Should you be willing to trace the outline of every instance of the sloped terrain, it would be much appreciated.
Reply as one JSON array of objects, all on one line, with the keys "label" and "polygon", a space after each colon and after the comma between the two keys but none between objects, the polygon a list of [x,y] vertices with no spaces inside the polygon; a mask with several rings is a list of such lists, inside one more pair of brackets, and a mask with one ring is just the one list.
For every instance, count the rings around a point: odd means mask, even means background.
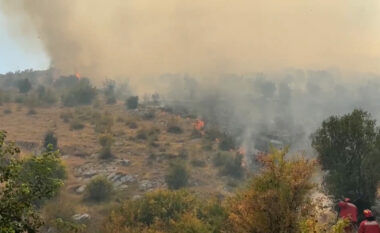
[{"label": "sloped terrain", "polygon": [[[237,151],[219,151],[218,141],[206,137],[202,126],[197,129],[197,119],[186,116],[177,115],[153,105],[142,106],[134,110],[126,110],[125,106],[121,104],[71,108],[60,107],[40,108],[35,108],[33,115],[25,106],[17,104],[5,104],[0,107],[0,128],[8,132],[8,140],[13,141],[21,148],[23,156],[28,156],[41,150],[44,136],[48,131],[53,131],[58,139],[58,146],[68,173],[68,177],[59,197],[51,202],[60,204],[47,204],[46,213],[51,216],[53,212],[60,212],[55,208],[77,214],[87,214],[91,216],[90,229],[100,223],[113,204],[123,199],[138,198],[144,193],[156,189],[167,189],[165,179],[170,162],[180,160],[185,162],[189,172],[188,188],[202,195],[218,194],[227,195],[240,181],[231,177],[221,175],[220,170],[213,162],[217,153],[223,153],[232,157],[236,155]],[[114,193],[110,201],[98,204],[89,203],[84,200],[85,187],[91,179],[100,175],[105,176],[114,186]],[[112,150],[112,158],[104,159],[100,158],[101,148],[99,138],[103,135],[109,135],[113,138]],[[81,129],[75,129],[74,123],[82,123]],[[65,210],[66,205],[70,206]]]}]

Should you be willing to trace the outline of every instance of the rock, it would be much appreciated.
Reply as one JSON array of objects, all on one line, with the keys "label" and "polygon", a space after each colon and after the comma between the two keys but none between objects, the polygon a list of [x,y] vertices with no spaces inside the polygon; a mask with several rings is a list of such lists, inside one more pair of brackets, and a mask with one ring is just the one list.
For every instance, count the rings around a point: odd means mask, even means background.
[{"label": "rock", "polygon": [[114,146],[122,146],[125,144],[123,142],[119,141],[120,142],[116,142],[115,141]]},{"label": "rock", "polygon": [[121,177],[120,180],[121,181],[123,182],[121,183],[125,183],[129,182],[127,183],[132,183],[136,181],[136,178],[134,176],[130,175],[125,175]]},{"label": "rock", "polygon": [[90,169],[82,173],[83,176],[87,177],[91,177],[97,174],[99,174],[97,173],[99,172],[94,169],[90,168]]},{"label": "rock", "polygon": [[128,185],[124,184],[119,187],[121,190],[126,190],[128,187]]},{"label": "rock", "polygon": [[86,185],[83,185],[79,186],[76,190],[75,189],[76,193],[80,194],[84,192],[86,188]]},{"label": "rock", "polygon": [[132,200],[137,200],[142,198],[142,196],[137,194],[136,196],[135,194],[132,198]]},{"label": "rock", "polygon": [[83,222],[87,221],[91,219],[91,216],[89,214],[85,213],[83,214],[76,214],[72,216],[72,218],[74,221]]},{"label": "rock", "polygon": [[131,164],[130,160],[124,159],[123,159],[118,162],[118,163],[123,166],[129,166]]},{"label": "rock", "polygon": [[142,180],[139,185],[140,192],[141,191],[146,191],[153,188],[153,183],[151,181],[147,180]]}]

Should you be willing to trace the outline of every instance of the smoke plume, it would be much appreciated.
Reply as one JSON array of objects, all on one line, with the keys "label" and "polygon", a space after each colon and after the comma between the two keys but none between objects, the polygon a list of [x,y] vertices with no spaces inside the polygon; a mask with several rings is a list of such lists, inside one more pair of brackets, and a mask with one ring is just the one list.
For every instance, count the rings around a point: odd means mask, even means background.
[{"label": "smoke plume", "polygon": [[0,0],[3,12],[11,17],[17,25],[12,25],[14,30],[33,28],[42,41],[54,67],[65,73],[81,72],[86,76],[103,79],[104,77],[121,78],[129,77],[136,82],[139,77],[156,75],[168,72],[177,73],[185,73],[205,77],[228,73],[266,72],[292,67],[306,69],[324,69],[332,67],[343,70],[366,71],[375,72],[379,71],[380,48],[378,44],[380,37],[380,2],[376,0],[359,1],[355,0],[311,1],[289,0],[285,1],[269,0],[129,0],[68,0]]}]

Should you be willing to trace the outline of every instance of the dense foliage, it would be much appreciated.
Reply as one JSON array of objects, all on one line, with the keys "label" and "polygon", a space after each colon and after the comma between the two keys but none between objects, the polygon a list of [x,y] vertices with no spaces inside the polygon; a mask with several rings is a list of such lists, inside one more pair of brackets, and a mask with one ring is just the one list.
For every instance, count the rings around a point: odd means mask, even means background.
[{"label": "dense foliage", "polygon": [[142,232],[183,233],[214,233],[219,232],[226,218],[226,213],[217,200],[205,201],[201,203],[195,196],[183,190],[179,191],[169,191],[160,190],[146,194],[142,199],[127,201],[119,208],[112,212],[112,213],[105,222],[103,232],[106,233],[138,233]]},{"label": "dense foliage", "polygon": [[49,145],[50,145],[52,150],[57,150],[58,146],[58,141],[57,137],[54,132],[50,131],[48,131],[45,135],[43,145],[44,148],[49,149]]},{"label": "dense foliage", "polygon": [[283,233],[294,233],[299,231],[298,225],[301,215],[300,211],[305,204],[307,195],[313,186],[310,182],[314,169],[315,162],[304,159],[290,160],[285,159],[286,151],[273,151],[269,156],[262,158],[263,166],[263,172],[254,177],[247,188],[242,190],[229,200],[229,215],[228,219],[229,225],[229,232],[244,233],[248,232]]},{"label": "dense foliage", "polygon": [[167,184],[170,189],[178,189],[184,187],[188,185],[189,174],[187,168],[184,163],[178,162],[177,162],[170,164],[169,168],[168,173],[165,178]]},{"label": "dense foliage", "polygon": [[139,100],[138,96],[130,96],[132,97],[128,97],[126,100],[125,104],[128,110],[129,109],[136,109],[138,106],[138,100]]},{"label": "dense foliage", "polygon": [[80,79],[75,86],[72,87],[66,91],[62,97],[62,101],[63,105],[68,107],[80,105],[87,105],[92,103],[97,93],[96,88],[92,87],[88,79]]},{"label": "dense foliage", "polygon": [[112,183],[109,182],[106,177],[101,176],[97,176],[90,181],[86,188],[85,193],[86,199],[90,201],[99,202],[104,201],[109,199],[112,193],[113,189]]},{"label": "dense foliage", "polygon": [[369,208],[374,202],[378,183],[380,179],[380,143],[380,133],[376,126],[376,122],[369,113],[361,110],[354,110],[352,113],[341,116],[332,116],[323,122],[321,127],[312,135],[312,146],[317,150],[322,169],[328,171],[325,180],[328,189],[337,199],[346,196],[355,201],[359,208]]},{"label": "dense foliage", "polygon": [[57,152],[48,151],[40,155],[23,160],[17,160],[16,155],[21,151],[12,144],[5,143],[6,133],[3,131],[0,132],[0,181],[1,185],[0,194],[0,232],[8,233],[37,232],[38,228],[43,224],[38,213],[36,204],[45,199],[55,196],[65,176],[65,171],[58,157]]}]

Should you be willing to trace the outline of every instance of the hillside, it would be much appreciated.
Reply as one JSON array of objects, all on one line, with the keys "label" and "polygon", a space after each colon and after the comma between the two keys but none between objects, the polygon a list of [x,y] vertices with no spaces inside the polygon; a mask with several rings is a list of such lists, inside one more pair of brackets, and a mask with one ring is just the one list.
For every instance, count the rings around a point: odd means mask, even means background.
[{"label": "hillside", "polygon": [[[41,151],[44,135],[49,131],[53,131],[58,139],[58,147],[65,165],[68,172],[68,177],[59,197],[46,207],[46,213],[50,214],[55,211],[48,208],[57,208],[54,203],[59,203],[60,208],[69,212],[63,214],[88,214],[92,217],[90,226],[95,227],[106,214],[111,206],[121,200],[140,197],[143,193],[158,189],[167,189],[165,178],[170,163],[177,160],[184,161],[190,173],[188,188],[202,195],[219,194],[227,196],[231,190],[239,184],[240,180],[221,173],[222,168],[215,166],[215,162],[217,154],[234,158],[238,152],[232,150],[228,151],[220,151],[219,146],[220,139],[215,139],[201,127],[197,129],[196,125],[197,119],[171,113],[154,105],[143,105],[134,110],[127,110],[123,104],[106,105],[98,104],[91,106],[71,108],[63,107],[40,107],[34,108],[32,113],[25,105],[8,103],[0,106],[0,128],[8,132],[7,140],[13,141],[21,148],[23,157]],[[111,201],[95,205],[84,201],[84,192],[86,185],[93,178],[100,175],[105,176],[115,186],[115,192]],[[112,151],[113,157],[108,159],[99,159],[99,153],[101,149],[99,142],[100,135],[110,135],[113,139]],[[83,125],[83,129],[76,129],[76,124]],[[70,206],[65,210],[66,205]]]}]

